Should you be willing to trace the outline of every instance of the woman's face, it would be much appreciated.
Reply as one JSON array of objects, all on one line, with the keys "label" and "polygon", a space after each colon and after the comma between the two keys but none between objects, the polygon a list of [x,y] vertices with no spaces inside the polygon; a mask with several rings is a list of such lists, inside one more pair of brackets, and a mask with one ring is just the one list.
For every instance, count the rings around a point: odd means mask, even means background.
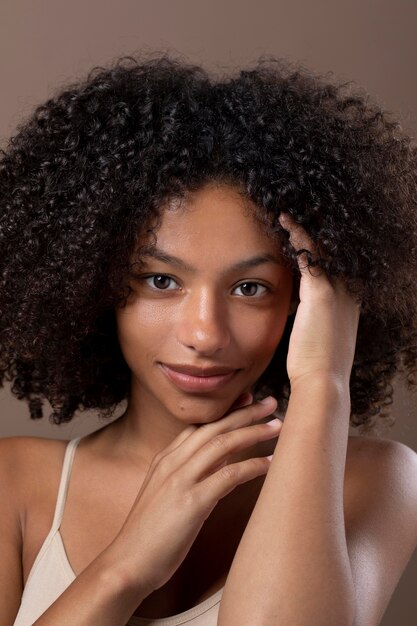
[{"label": "woman's face", "polygon": [[[292,273],[282,265],[275,245],[247,210],[248,206],[233,187],[208,185],[190,196],[180,207],[164,209],[155,247],[141,257],[145,264],[131,283],[133,291],[125,307],[116,310],[117,329],[121,350],[132,373],[131,395],[137,408],[167,413],[185,423],[204,423],[221,418],[243,391],[250,390],[270,362],[282,336],[290,306],[292,290]],[[184,372],[190,368],[198,368],[193,372]]]}]

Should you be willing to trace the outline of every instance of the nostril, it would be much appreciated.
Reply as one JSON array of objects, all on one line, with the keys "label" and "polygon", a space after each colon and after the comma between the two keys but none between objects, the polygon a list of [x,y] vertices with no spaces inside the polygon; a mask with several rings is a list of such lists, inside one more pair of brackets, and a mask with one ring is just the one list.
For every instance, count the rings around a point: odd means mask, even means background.
[{"label": "nostril", "polygon": [[218,350],[227,346],[230,340],[230,336],[228,330],[218,324],[209,323],[193,323],[187,320],[179,334],[180,341],[185,345],[207,355],[213,354]]}]

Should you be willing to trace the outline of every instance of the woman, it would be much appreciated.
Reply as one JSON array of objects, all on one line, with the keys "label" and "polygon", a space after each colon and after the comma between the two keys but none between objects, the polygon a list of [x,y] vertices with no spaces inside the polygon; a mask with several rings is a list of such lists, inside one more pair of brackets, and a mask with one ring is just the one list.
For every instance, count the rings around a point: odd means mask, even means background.
[{"label": "woman", "polygon": [[[417,542],[417,455],[404,444],[377,437],[349,436],[349,423],[367,435],[392,399],[391,379],[398,370],[406,374],[411,387],[416,366],[416,150],[397,124],[362,96],[349,94],[307,71],[273,59],[235,77],[216,79],[198,68],[164,56],[148,60],[122,59],[109,69],[99,69],[39,107],[4,150],[1,168],[1,370],[17,397],[28,401],[32,419],[42,417],[42,398],[50,400],[55,424],[69,421],[77,409],[95,408],[107,419],[123,399],[128,402],[122,415],[93,434],[66,442],[27,437],[2,439],[0,449],[0,578],[3,590],[0,606],[3,623],[13,625],[236,624],[378,624]],[[286,420],[270,420],[279,410]]]}]

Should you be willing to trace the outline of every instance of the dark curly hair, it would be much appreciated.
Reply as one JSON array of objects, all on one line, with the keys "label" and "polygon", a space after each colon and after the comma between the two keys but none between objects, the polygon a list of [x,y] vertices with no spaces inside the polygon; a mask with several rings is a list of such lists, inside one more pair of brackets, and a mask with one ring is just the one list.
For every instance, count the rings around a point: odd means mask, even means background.
[{"label": "dark curly hair", "polygon": [[[0,153],[0,385],[12,380],[12,394],[28,402],[31,419],[41,418],[44,398],[52,405],[51,423],[69,422],[77,409],[97,409],[101,419],[110,417],[119,403],[129,397],[131,373],[120,350],[116,330],[114,307],[123,306],[129,295],[135,255],[140,234],[154,231],[163,204],[211,182],[231,184],[256,205],[255,214],[281,247],[297,279],[297,255],[277,219],[281,211],[289,212],[317,243],[322,256],[315,262],[330,276],[341,276],[350,292],[362,302],[355,357],[350,378],[351,425],[363,433],[375,432],[376,418],[392,419],[389,409],[393,393],[391,383],[396,372],[404,373],[409,391],[416,386],[417,334],[417,234],[416,147],[397,121],[352,83],[336,84],[331,73],[318,75],[299,63],[262,55],[253,66],[228,75],[216,75],[167,53],[119,58],[111,66],[94,68],[84,80],[68,86],[37,108]],[[282,340],[255,389],[272,391],[286,410],[290,389],[285,363],[294,315],[289,316]]]}]

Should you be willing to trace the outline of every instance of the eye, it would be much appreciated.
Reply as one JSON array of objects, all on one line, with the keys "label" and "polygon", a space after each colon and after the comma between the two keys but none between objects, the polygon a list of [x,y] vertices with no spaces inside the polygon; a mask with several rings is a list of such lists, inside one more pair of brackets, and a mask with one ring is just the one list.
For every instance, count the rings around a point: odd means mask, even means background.
[{"label": "eye", "polygon": [[[243,293],[240,295],[251,297],[263,295],[268,289],[267,287],[259,283],[255,282],[251,282],[247,281],[239,285],[234,289],[242,289]],[[262,291],[259,292],[260,288]]]},{"label": "eye", "polygon": [[141,278],[147,284],[152,288],[159,290],[172,290],[176,288],[174,287],[169,288],[169,282],[171,281],[177,285],[173,278],[169,276],[161,274],[156,274]]}]

